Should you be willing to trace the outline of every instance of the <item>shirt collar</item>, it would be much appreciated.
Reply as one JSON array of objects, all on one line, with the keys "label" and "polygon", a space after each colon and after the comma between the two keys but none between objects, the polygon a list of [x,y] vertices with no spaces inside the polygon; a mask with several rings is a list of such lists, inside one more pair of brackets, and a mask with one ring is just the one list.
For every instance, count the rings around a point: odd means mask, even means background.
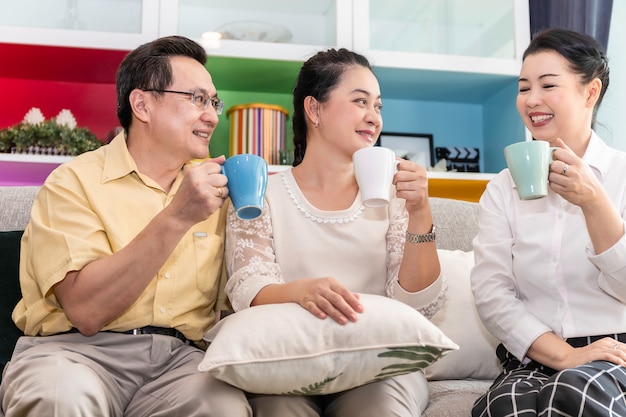
[{"label": "shirt collar", "polygon": [[[162,188],[150,178],[140,173],[134,160],[127,147],[125,131],[121,131],[107,146],[107,151],[105,155],[104,165],[102,177],[102,183],[113,181],[134,173],[142,182],[148,186],[160,189]],[[182,168],[170,189],[170,193],[175,193],[180,185],[184,172]]]},{"label": "shirt collar", "polygon": [[124,131],[122,131],[108,144],[108,150],[105,155],[103,174],[102,181],[104,183],[121,178],[133,172],[138,172],[136,164],[128,150]]},{"label": "shirt collar", "polygon": [[586,150],[582,158],[592,169],[601,181],[606,176],[608,168],[611,166],[610,161],[612,153],[610,152],[609,148],[599,136],[593,131]]}]

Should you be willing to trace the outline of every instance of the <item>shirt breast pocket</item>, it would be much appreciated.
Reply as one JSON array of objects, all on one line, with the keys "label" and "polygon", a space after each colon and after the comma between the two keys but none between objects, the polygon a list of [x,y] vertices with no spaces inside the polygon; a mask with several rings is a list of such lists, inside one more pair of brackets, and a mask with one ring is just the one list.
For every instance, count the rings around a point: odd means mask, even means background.
[{"label": "shirt breast pocket", "polygon": [[514,251],[521,251],[522,253],[527,250],[536,250],[539,248],[549,248],[553,231],[556,223],[555,210],[550,208],[548,197],[539,199],[522,201],[517,205],[517,217],[514,223],[513,238],[514,236]]},{"label": "shirt breast pocket", "polygon": [[195,269],[197,286],[200,292],[207,295],[211,294],[216,290],[220,275],[224,256],[224,243],[222,237],[212,234],[200,231],[193,232],[193,250],[195,257]]}]

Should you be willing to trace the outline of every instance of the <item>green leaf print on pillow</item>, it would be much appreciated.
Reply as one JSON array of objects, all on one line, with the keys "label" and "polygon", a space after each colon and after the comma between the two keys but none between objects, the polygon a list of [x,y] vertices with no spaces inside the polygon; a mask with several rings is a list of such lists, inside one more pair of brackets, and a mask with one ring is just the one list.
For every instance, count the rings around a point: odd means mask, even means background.
[{"label": "green leaf print on pillow", "polygon": [[307,387],[303,387],[299,390],[295,390],[284,393],[284,395],[320,395],[325,393],[325,388],[327,384],[333,381],[341,375],[342,374],[332,377],[327,378],[320,382],[315,383],[311,384]]},{"label": "green leaf print on pillow", "polygon": [[390,348],[387,352],[381,352],[377,357],[384,358],[393,358],[410,361],[407,363],[396,363],[383,367],[372,382],[396,376],[418,371],[425,368],[440,358],[443,353],[441,349],[428,346],[407,346],[405,347]]}]

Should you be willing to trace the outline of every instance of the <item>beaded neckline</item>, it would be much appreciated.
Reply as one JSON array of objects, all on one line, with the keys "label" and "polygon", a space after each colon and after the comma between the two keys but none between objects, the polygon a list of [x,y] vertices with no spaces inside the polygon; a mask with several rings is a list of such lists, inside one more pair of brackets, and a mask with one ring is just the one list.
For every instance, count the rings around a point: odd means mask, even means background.
[{"label": "beaded neckline", "polygon": [[358,208],[351,215],[343,217],[323,217],[317,216],[312,213],[301,203],[296,192],[291,186],[287,177],[287,171],[280,173],[282,181],[292,201],[296,207],[305,217],[314,222],[319,223],[325,223],[335,224],[348,223],[352,222],[358,218],[364,210],[364,206],[361,203]]}]

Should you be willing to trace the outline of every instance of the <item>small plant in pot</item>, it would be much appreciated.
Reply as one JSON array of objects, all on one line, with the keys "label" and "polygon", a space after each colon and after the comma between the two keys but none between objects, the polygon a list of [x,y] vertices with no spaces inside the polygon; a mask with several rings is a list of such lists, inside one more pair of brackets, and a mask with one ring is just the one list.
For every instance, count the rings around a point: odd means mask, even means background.
[{"label": "small plant in pot", "polygon": [[44,155],[69,155],[74,156],[100,147],[102,143],[89,129],[77,127],[76,120],[70,111],[63,109],[54,119],[46,120],[39,108],[32,108],[26,115],[23,121],[13,126],[0,130],[0,152],[7,153],[37,154]]}]

